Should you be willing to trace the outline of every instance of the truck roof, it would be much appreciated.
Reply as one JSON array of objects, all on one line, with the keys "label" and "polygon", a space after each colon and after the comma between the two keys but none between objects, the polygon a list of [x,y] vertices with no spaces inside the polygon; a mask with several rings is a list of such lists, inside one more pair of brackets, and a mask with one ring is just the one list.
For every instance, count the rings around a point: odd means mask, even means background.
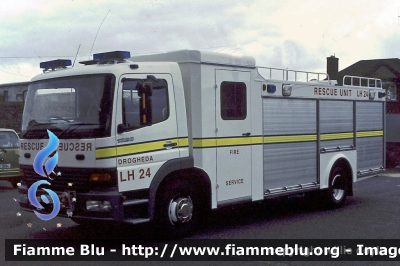
[{"label": "truck roof", "polygon": [[[81,75],[94,74],[108,74],[106,73],[115,74],[121,74],[125,73],[129,70],[129,66],[134,63],[129,58],[129,61],[123,63],[111,64],[97,64],[81,66],[74,67],[70,68],[70,67],[63,69],[59,69],[55,71],[51,71],[36,75],[31,80],[31,82],[48,79],[63,77],[77,76]],[[171,68],[175,67],[178,68],[177,62],[161,62],[155,66],[150,63],[144,62],[140,65],[140,70],[146,72],[152,71],[150,72],[156,73],[165,72],[165,67]]]},{"label": "truck roof", "polygon": [[187,63],[210,64],[214,65],[235,66],[253,68],[255,68],[255,61],[254,57],[248,56],[239,56],[221,53],[215,52],[204,51],[194,50],[178,50],[164,53],[132,56],[130,60],[134,62],[156,62],[165,61],[181,63]]},{"label": "truck roof", "polygon": [[114,71],[118,68],[123,68],[123,65],[128,65],[132,63],[142,62],[147,63],[141,66],[147,66],[154,71],[154,66],[148,62],[163,62],[164,64],[173,63],[178,64],[187,63],[204,64],[222,66],[226,66],[248,68],[256,68],[254,57],[248,56],[240,56],[214,52],[194,50],[178,50],[169,52],[156,54],[140,55],[134,56],[127,58],[127,62],[125,63],[110,65],[89,65],[82,67],[77,67],[61,69],[63,71],[52,71],[37,75],[31,81],[54,78],[57,77],[88,74],[103,73],[110,73]]}]

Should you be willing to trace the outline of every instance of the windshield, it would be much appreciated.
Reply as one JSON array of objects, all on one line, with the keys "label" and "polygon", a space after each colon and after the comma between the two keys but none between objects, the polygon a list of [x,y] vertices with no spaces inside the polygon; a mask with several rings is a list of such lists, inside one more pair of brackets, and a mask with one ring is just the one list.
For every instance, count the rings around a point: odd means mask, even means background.
[{"label": "windshield", "polygon": [[18,142],[19,142],[18,137],[14,132],[6,131],[0,131],[0,147],[1,149],[8,148],[17,148],[19,147]]},{"label": "windshield", "polygon": [[115,76],[107,74],[99,75],[87,75],[68,77],[32,82],[29,86],[23,114],[22,129],[22,138],[42,138],[47,136],[47,129],[51,131],[59,138],[88,138],[105,137],[110,136],[111,126],[112,101],[115,82]]}]

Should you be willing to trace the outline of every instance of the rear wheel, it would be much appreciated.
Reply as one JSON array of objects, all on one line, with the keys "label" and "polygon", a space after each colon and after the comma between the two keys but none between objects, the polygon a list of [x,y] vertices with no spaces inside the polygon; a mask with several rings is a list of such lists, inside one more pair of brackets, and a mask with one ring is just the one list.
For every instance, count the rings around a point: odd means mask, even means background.
[{"label": "rear wheel", "polygon": [[348,181],[346,177],[346,173],[342,167],[334,167],[331,172],[329,180],[329,187],[326,195],[327,205],[332,208],[337,208],[341,207],[345,203],[347,195],[347,183]]}]

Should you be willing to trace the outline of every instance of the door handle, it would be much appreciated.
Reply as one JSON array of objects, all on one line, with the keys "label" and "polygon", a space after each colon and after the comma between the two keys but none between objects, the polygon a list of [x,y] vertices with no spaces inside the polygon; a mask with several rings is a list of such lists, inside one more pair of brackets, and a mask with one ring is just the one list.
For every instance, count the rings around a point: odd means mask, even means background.
[{"label": "door handle", "polygon": [[242,136],[250,136],[252,134],[249,132],[245,133],[242,133]]},{"label": "door handle", "polygon": [[168,149],[170,149],[175,146],[177,146],[177,143],[169,141],[167,141],[163,146]]}]

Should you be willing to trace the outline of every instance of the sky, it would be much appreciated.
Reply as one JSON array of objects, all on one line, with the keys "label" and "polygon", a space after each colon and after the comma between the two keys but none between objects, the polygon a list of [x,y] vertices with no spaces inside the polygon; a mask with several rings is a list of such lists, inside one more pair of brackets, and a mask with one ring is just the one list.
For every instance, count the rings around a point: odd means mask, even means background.
[{"label": "sky", "polygon": [[80,67],[79,61],[90,60],[95,53],[119,50],[130,51],[132,55],[158,53],[184,49],[192,49],[250,56],[254,57],[258,66],[320,72],[326,72],[326,58],[333,55],[339,58],[339,71],[360,60],[390,58],[400,58],[400,0],[352,0],[248,0],[244,1],[226,0],[134,0],[115,0],[111,1],[99,0],[59,0],[55,1],[35,0],[2,1],[0,12],[0,84],[28,81],[33,77],[42,72],[39,66],[40,62],[58,59],[71,59],[75,67]]}]

